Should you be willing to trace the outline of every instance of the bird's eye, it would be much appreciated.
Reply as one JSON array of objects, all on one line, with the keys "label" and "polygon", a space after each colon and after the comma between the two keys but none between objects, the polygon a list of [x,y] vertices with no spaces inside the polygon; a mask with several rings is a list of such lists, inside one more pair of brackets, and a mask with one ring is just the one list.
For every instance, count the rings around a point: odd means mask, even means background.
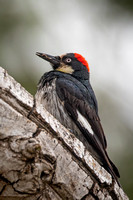
[{"label": "bird's eye", "polygon": [[68,63],[72,62],[71,61],[71,58],[67,58],[64,60]]}]

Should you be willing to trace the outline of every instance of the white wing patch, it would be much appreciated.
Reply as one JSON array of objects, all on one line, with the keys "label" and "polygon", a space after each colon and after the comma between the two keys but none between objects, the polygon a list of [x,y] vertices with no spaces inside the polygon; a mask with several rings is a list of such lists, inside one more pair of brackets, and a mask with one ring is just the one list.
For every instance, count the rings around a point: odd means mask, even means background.
[{"label": "white wing patch", "polygon": [[82,124],[81,125],[87,129],[90,134],[91,132],[92,136],[94,134],[92,129],[89,123],[81,113],[77,110],[78,117],[78,121]]}]

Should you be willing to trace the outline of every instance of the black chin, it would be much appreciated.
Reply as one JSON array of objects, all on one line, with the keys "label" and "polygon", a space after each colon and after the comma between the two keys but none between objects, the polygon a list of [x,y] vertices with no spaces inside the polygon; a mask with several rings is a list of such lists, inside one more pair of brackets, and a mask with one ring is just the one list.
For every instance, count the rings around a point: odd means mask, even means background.
[{"label": "black chin", "polygon": [[50,64],[55,71],[60,65],[61,64],[56,64],[50,63]]},{"label": "black chin", "polygon": [[60,59],[61,60],[60,56],[55,56],[56,60],[58,60],[59,62],[55,63],[50,63],[53,69],[55,70],[60,66]]}]

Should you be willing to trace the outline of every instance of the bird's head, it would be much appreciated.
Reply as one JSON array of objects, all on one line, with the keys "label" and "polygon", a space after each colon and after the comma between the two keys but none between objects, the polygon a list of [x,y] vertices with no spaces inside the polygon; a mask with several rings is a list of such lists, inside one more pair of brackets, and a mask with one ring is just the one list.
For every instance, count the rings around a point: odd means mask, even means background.
[{"label": "bird's head", "polygon": [[85,79],[89,79],[89,73],[90,71],[88,63],[82,55],[75,53],[69,53],[59,56],[52,56],[44,53],[40,53],[38,52],[35,54],[47,61],[50,62],[54,70],[57,71],[65,73],[70,74],[73,76],[77,78]]}]

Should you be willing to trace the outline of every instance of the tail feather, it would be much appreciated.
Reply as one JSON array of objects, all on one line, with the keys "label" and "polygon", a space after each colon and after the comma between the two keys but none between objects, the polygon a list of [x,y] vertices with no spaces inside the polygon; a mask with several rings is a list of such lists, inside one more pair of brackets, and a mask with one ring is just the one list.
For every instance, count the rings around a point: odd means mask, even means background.
[{"label": "tail feather", "polygon": [[120,175],[118,170],[114,163],[109,159],[110,162],[113,169],[113,170],[118,178],[120,178]]},{"label": "tail feather", "polygon": [[119,177],[120,179],[120,175],[118,170],[114,163],[111,161],[106,151],[105,150],[106,156],[107,160],[108,158],[107,164],[108,162],[107,166],[106,170],[107,168],[107,170],[117,182],[120,187],[121,187],[120,183],[118,179]]}]

